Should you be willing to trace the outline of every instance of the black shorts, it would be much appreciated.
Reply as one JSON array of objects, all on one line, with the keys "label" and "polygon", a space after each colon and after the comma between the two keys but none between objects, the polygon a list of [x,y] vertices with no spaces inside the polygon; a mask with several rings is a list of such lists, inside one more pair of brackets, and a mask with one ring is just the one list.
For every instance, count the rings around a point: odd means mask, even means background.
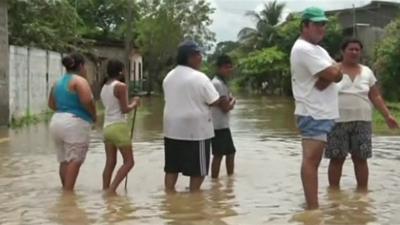
[{"label": "black shorts", "polygon": [[227,155],[234,154],[236,151],[233,141],[230,129],[226,128],[227,129],[222,129],[214,130],[215,134],[215,136],[212,140],[212,154],[215,155]]},{"label": "black shorts", "polygon": [[164,171],[167,173],[177,173],[181,172],[184,176],[205,176],[208,174],[210,157],[210,145],[211,139],[203,140],[199,141],[179,140],[167,138],[165,136],[164,140],[165,160],[165,164]]}]

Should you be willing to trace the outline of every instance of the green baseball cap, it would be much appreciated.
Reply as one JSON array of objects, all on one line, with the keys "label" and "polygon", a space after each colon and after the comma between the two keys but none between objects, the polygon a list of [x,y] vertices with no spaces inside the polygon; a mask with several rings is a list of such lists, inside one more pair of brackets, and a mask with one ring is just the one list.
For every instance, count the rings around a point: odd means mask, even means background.
[{"label": "green baseball cap", "polygon": [[325,13],[322,9],[315,7],[309,7],[304,10],[302,16],[302,20],[308,20],[314,22],[323,22],[328,21],[328,19],[325,14]]}]

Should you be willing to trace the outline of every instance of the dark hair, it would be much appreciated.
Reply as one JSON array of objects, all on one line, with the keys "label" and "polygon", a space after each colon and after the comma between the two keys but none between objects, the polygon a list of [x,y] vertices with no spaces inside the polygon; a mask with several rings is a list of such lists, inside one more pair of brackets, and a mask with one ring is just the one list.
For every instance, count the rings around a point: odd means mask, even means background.
[{"label": "dark hair", "polygon": [[198,54],[202,51],[201,50],[199,46],[195,41],[189,40],[185,40],[179,44],[177,54],[177,63],[178,65],[189,66],[188,64],[189,62],[189,58],[194,55]]},{"label": "dark hair", "polygon": [[233,64],[232,60],[228,55],[224,54],[220,56],[219,56],[216,61],[216,65],[218,68],[224,65],[231,65]]},{"label": "dark hair", "polygon": [[342,42],[341,46],[341,50],[344,51],[346,49],[349,44],[354,43],[358,44],[359,45],[361,49],[363,49],[363,45],[361,41],[359,39],[355,38],[351,37],[353,38],[347,38]]},{"label": "dark hair", "polygon": [[[119,60],[115,59],[110,59],[107,64],[107,74],[104,78],[102,84],[103,87],[107,82],[109,79],[114,78],[118,78],[118,76],[120,76],[123,71],[125,66],[124,63]],[[123,77],[122,79],[118,79],[122,82],[125,82]]]},{"label": "dark hair", "polygon": [[62,63],[68,72],[72,71],[74,72],[79,71],[80,66],[85,64],[85,60],[83,56],[79,53],[75,52],[76,53],[72,53],[62,58]]},{"label": "dark hair", "polygon": [[179,65],[188,66],[189,60],[190,57],[194,55],[199,54],[199,52],[197,51],[191,50],[187,50],[189,51],[178,51],[177,58],[177,64]]},{"label": "dark hair", "polygon": [[119,76],[120,76],[124,69],[124,63],[118,60],[114,59],[110,59],[108,62],[107,67],[107,74],[108,78],[115,78]]}]

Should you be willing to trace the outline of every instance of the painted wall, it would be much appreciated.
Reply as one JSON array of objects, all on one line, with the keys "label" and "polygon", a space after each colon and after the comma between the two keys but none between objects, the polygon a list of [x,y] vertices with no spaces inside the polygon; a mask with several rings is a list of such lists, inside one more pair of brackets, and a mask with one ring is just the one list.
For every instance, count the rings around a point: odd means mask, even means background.
[{"label": "painted wall", "polygon": [[8,47],[9,49],[8,42],[7,7],[7,1],[0,1],[0,125],[8,125],[9,119],[9,76],[8,69],[9,54]]},{"label": "painted wall", "polygon": [[38,49],[14,46],[10,46],[9,51],[9,72],[10,78],[9,82],[10,118],[18,118],[29,114],[37,114],[41,113],[47,109],[47,99],[52,85],[63,72],[63,68],[61,62],[62,57],[60,53]]}]

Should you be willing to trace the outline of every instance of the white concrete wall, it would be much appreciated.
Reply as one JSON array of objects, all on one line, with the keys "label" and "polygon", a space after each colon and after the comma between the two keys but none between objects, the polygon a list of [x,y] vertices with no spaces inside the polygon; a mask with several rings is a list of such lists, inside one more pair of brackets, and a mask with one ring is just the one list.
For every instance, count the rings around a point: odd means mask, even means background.
[{"label": "white concrete wall", "polygon": [[28,83],[29,99],[29,112],[33,114],[37,114],[43,112],[47,107],[46,85],[47,63],[47,52],[42,50],[32,48],[28,51],[29,59],[29,79]]},{"label": "white concrete wall", "polygon": [[9,61],[9,71],[10,77],[9,81],[10,93],[10,117],[20,117],[25,115],[28,109],[28,63],[28,50],[29,49],[15,46],[10,46]]},{"label": "white concrete wall", "polygon": [[60,53],[38,49],[14,46],[10,46],[9,70],[10,76],[9,84],[10,88],[10,118],[18,118],[24,116],[28,113],[35,114],[41,113],[47,109],[47,102],[48,96],[51,86],[63,72],[63,67],[61,63],[61,59],[62,57]]},{"label": "white concrete wall", "polygon": [[48,96],[50,91],[51,87],[54,83],[60,76],[62,74],[66,71],[65,70],[61,63],[62,59],[62,55],[59,53],[51,51],[48,51],[48,55],[47,56],[48,58],[47,63],[48,79],[46,91],[46,96]]}]

